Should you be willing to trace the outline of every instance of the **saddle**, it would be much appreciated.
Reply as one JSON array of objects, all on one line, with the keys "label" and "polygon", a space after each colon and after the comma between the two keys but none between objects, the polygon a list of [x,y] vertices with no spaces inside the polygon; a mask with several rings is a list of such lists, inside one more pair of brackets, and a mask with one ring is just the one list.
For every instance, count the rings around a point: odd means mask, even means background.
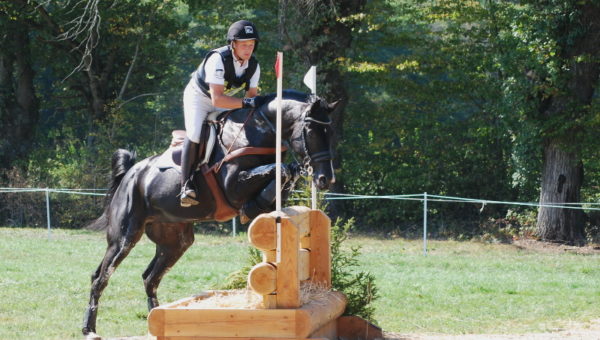
[{"label": "saddle", "polygon": [[[219,186],[215,177],[215,172],[210,169],[207,165],[209,161],[216,142],[216,129],[213,123],[205,121],[202,128],[202,137],[199,144],[198,165],[194,174],[194,178],[198,173],[198,168],[203,176],[215,200],[216,208],[214,215],[214,219],[219,222],[222,222],[230,220],[239,214],[237,209],[233,208],[226,198],[221,187]],[[186,134],[185,130],[174,130],[172,133],[172,138],[169,149],[164,152],[159,158],[157,165],[160,169],[173,168],[180,168],[181,164],[182,148]],[[196,182],[197,178],[192,180]]]}]

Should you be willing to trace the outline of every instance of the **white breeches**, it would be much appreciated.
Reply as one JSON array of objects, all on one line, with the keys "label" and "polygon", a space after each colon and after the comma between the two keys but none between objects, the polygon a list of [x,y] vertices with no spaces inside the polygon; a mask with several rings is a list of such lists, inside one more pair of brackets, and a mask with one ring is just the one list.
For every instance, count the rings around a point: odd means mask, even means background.
[{"label": "white breeches", "polygon": [[202,125],[209,113],[216,111],[224,111],[224,109],[217,108],[212,105],[211,99],[207,96],[190,81],[187,85],[184,91],[183,99],[184,115],[186,134],[189,140],[195,143],[199,143],[200,141]]}]

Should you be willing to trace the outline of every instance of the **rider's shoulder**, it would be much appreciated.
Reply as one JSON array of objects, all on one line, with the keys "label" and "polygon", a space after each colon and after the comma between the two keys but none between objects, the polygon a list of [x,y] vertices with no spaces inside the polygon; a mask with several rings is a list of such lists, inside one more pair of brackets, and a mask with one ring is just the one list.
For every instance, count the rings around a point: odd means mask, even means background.
[{"label": "rider's shoulder", "polygon": [[206,62],[207,67],[215,67],[215,68],[220,66],[221,68],[223,65],[223,61],[219,53],[213,53],[213,54],[209,56]]}]

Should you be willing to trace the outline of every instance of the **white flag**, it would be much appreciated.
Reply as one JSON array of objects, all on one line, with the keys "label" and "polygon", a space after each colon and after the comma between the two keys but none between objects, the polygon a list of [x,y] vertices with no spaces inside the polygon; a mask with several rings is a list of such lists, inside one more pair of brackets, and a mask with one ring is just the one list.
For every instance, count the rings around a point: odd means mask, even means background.
[{"label": "white flag", "polygon": [[316,94],[316,66],[313,65],[305,75],[303,81],[306,86],[310,89],[312,94]]}]

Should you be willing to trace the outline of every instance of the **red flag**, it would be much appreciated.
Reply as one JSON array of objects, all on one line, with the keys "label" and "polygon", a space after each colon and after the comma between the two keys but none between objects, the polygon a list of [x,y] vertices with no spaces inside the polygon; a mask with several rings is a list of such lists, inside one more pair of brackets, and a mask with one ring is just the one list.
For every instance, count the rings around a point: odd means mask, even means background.
[{"label": "red flag", "polygon": [[274,66],[275,70],[276,78],[280,78],[280,77],[282,73],[282,62],[281,57],[282,59],[282,55],[279,51],[278,53],[277,51],[275,64]]}]

